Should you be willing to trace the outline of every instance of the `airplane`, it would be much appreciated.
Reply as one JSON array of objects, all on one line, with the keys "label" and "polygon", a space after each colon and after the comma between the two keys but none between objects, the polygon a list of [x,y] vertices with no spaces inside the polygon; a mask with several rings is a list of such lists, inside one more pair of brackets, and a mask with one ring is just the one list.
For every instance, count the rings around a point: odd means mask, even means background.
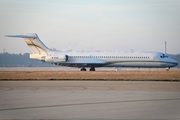
[{"label": "airplane", "polygon": [[90,68],[89,71],[95,71],[96,66],[97,67],[127,67],[148,68],[165,68],[168,70],[172,67],[178,66],[178,62],[170,57],[166,54],[160,52],[140,51],[126,51],[106,52],[88,52],[80,51],[82,52],[74,51],[64,51],[52,50],[50,49],[41,41],[36,33],[29,33],[31,34],[17,35],[4,35],[7,37],[23,38],[29,47],[32,51],[32,54],[30,54],[30,58],[33,59],[42,60],[40,61],[51,63],[60,66],[75,67],[82,68],[79,70],[84,71],[86,71],[86,68]]}]

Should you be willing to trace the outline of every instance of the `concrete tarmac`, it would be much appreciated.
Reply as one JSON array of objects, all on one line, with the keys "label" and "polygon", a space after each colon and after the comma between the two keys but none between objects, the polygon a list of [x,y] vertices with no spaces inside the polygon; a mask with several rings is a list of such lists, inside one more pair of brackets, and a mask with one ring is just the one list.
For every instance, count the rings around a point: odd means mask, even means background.
[{"label": "concrete tarmac", "polygon": [[67,120],[71,119],[80,120],[96,120],[123,119],[144,119],[156,119],[171,120],[180,119],[180,82],[152,82],[134,81],[136,82],[128,81],[130,82],[124,81],[0,81],[0,119],[63,119]]}]

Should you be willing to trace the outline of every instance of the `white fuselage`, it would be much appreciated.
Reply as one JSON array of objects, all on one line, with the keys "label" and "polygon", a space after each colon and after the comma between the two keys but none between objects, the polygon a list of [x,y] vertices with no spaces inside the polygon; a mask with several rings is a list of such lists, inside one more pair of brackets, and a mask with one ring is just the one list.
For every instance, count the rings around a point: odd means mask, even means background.
[{"label": "white fuselage", "polygon": [[[178,63],[173,59],[162,53],[158,52],[128,52],[122,51],[124,52],[52,52],[50,55],[52,59],[50,62],[55,64],[58,65],[73,67],[140,67],[157,68],[175,67]],[[68,60],[66,61],[61,61],[58,56],[62,56],[64,55],[68,55]]]}]

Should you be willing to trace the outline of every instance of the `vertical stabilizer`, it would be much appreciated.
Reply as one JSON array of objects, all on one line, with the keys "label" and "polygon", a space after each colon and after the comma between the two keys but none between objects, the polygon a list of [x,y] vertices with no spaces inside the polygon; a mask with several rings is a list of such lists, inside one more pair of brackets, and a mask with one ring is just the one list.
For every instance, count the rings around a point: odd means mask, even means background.
[{"label": "vertical stabilizer", "polygon": [[48,52],[51,51],[48,47],[46,47],[42,41],[41,41],[36,33],[32,33],[32,34],[17,35],[6,35],[6,37],[11,37],[20,38],[24,38],[25,41],[33,53],[34,54],[42,56],[48,56]]}]

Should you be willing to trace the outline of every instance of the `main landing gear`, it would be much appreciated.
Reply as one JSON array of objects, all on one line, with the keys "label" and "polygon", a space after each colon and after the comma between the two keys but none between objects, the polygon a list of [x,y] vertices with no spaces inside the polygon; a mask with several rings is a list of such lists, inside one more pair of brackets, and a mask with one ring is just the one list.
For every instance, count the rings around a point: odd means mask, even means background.
[{"label": "main landing gear", "polygon": [[87,70],[83,67],[83,69],[82,67],[80,71],[85,71]]},{"label": "main landing gear", "polygon": [[[96,68],[92,67],[88,70],[91,71],[95,71],[95,69]],[[83,69],[82,67],[80,71],[85,71],[87,70],[83,67]]]},{"label": "main landing gear", "polygon": [[91,71],[95,71],[95,69],[96,68],[92,67],[88,70]]}]

